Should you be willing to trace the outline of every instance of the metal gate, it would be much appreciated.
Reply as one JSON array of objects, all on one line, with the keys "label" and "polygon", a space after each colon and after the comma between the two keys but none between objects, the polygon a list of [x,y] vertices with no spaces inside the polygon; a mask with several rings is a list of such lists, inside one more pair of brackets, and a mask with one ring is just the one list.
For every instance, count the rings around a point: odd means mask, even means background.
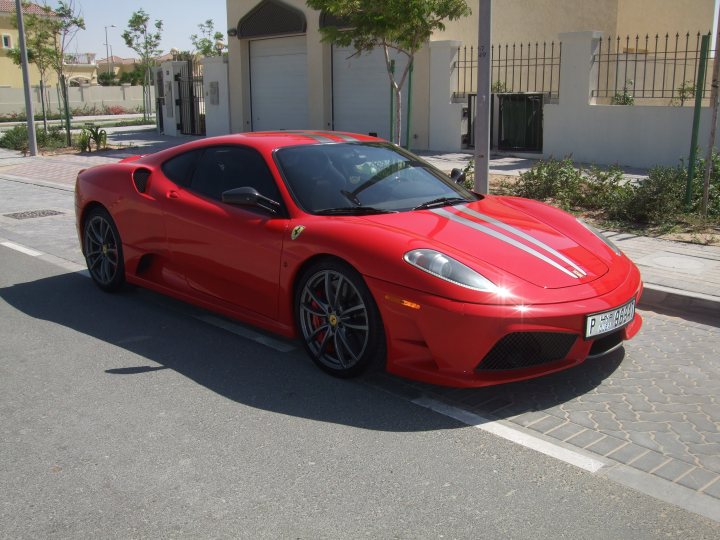
[{"label": "metal gate", "polygon": [[203,80],[201,66],[191,60],[187,60],[179,73],[175,75],[179,91],[176,103],[179,107],[179,121],[177,128],[183,135],[205,135],[206,131],[205,124],[205,110]]},{"label": "metal gate", "polygon": [[542,143],[543,139],[542,124],[543,94],[539,93],[534,94],[524,93],[520,94],[498,94],[499,102],[498,135],[498,150],[526,151],[542,151]]},{"label": "metal gate", "polygon": [[[463,137],[463,144],[470,148],[474,148],[475,144],[475,124],[477,112],[477,94],[471,92],[468,96],[467,119],[467,129],[466,133]],[[495,94],[491,94],[490,113],[490,131],[491,135],[490,140],[490,145],[493,150],[496,146],[494,142],[495,140],[493,135],[495,132],[494,128]]]},{"label": "metal gate", "polygon": [[155,105],[157,128],[160,133],[164,133],[164,126],[163,122],[164,114],[163,115],[165,101],[164,90],[164,84],[163,69],[156,69],[156,86],[155,84],[156,91],[156,107]]},{"label": "metal gate", "polygon": [[[543,93],[499,93],[491,95],[490,118],[491,148],[501,150],[526,151],[542,151],[543,132],[542,125]],[[468,94],[468,113],[467,132],[464,137],[469,147],[474,147],[474,133],[477,98],[477,94]],[[498,102],[497,132],[495,128],[496,120],[496,110],[495,103],[496,97]]]}]

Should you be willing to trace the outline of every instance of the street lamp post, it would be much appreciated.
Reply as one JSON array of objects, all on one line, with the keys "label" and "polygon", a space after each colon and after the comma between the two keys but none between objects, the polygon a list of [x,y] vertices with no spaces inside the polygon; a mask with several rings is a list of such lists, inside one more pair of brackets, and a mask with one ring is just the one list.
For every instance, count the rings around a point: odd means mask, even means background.
[{"label": "street lamp post", "polygon": [[28,62],[26,44],[26,39],[24,27],[23,10],[21,0],[16,0],[16,6],[18,33],[21,57],[21,62],[25,100],[27,125],[28,131],[28,150],[31,156],[37,155],[37,144],[34,120],[34,114],[30,83]]},{"label": "street lamp post", "polygon": [[491,88],[491,0],[479,0],[479,18],[477,85],[475,132],[475,173],[474,188],[477,193],[484,194],[489,193],[490,128]]},{"label": "street lamp post", "polygon": [[116,27],[113,23],[113,25],[106,26],[104,27],[105,31],[105,35],[106,41],[105,40],[106,50],[106,55],[107,71],[109,75],[111,71],[110,59],[108,49],[109,51],[109,46],[107,29],[110,28],[114,28]]}]

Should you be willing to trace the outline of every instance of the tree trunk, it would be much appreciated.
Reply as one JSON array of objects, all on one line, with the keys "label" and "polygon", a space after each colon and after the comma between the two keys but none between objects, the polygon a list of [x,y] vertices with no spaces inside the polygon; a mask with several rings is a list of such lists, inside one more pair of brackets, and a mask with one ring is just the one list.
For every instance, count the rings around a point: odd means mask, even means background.
[{"label": "tree trunk", "polygon": [[393,93],[394,101],[395,116],[392,120],[391,132],[390,137],[391,141],[399,146],[402,146],[402,120],[403,116],[402,107],[402,88],[409,73],[414,60],[414,51],[409,52],[398,49],[397,50],[407,55],[407,64],[403,70],[399,78],[395,74],[395,60],[391,60],[389,52],[390,47],[387,43],[383,43],[384,53],[387,71]]},{"label": "tree trunk", "polygon": [[149,114],[151,109],[150,96],[150,67],[146,65],[146,68],[143,83],[143,119],[146,123],[149,118]]},{"label": "tree trunk", "polygon": [[45,102],[45,88],[43,82],[43,77],[41,76],[39,81],[40,95],[41,106],[43,119],[43,127],[46,134],[48,130],[47,121],[47,114]]},{"label": "tree trunk", "polygon": [[70,119],[69,92],[66,79],[63,73],[60,76],[60,84],[63,103],[64,109],[64,113],[66,129],[66,136],[67,146],[72,146]]},{"label": "tree trunk", "polygon": [[400,88],[396,86],[394,90],[395,90],[395,106],[396,112],[394,122],[395,123],[393,131],[394,131],[392,138],[393,138],[393,142],[399,146],[401,145],[402,138],[402,93]]}]

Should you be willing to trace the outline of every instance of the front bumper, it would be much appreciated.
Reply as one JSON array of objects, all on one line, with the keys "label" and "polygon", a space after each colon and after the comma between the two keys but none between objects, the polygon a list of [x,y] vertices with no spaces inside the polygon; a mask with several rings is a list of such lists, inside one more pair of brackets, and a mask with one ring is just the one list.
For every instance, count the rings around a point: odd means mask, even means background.
[{"label": "front bumper", "polygon": [[[387,371],[400,376],[434,384],[461,387],[478,387],[527,379],[569,368],[603,352],[604,344],[599,341],[607,336],[589,340],[584,339],[584,327],[586,315],[618,307],[634,297],[638,303],[642,292],[642,283],[637,273],[633,272],[622,284],[610,293],[583,300],[527,306],[510,303],[503,305],[486,305],[458,302],[407,288],[369,277],[365,278],[375,298],[382,316],[387,337],[388,352]],[[503,338],[530,333],[559,336],[564,344],[560,358],[549,355],[541,361],[531,358],[512,369],[504,369],[501,364],[489,369],[483,363]],[[642,326],[642,317],[636,312],[633,320],[609,339],[617,343],[632,338]]]}]

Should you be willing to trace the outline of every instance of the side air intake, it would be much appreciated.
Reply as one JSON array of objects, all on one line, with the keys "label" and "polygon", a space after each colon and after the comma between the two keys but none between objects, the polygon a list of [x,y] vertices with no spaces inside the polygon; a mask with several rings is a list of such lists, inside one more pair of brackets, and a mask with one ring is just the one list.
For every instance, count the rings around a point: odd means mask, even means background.
[{"label": "side air intake", "polygon": [[150,170],[146,169],[138,169],[133,172],[133,181],[138,192],[141,193],[145,193],[147,189],[151,172]]}]

